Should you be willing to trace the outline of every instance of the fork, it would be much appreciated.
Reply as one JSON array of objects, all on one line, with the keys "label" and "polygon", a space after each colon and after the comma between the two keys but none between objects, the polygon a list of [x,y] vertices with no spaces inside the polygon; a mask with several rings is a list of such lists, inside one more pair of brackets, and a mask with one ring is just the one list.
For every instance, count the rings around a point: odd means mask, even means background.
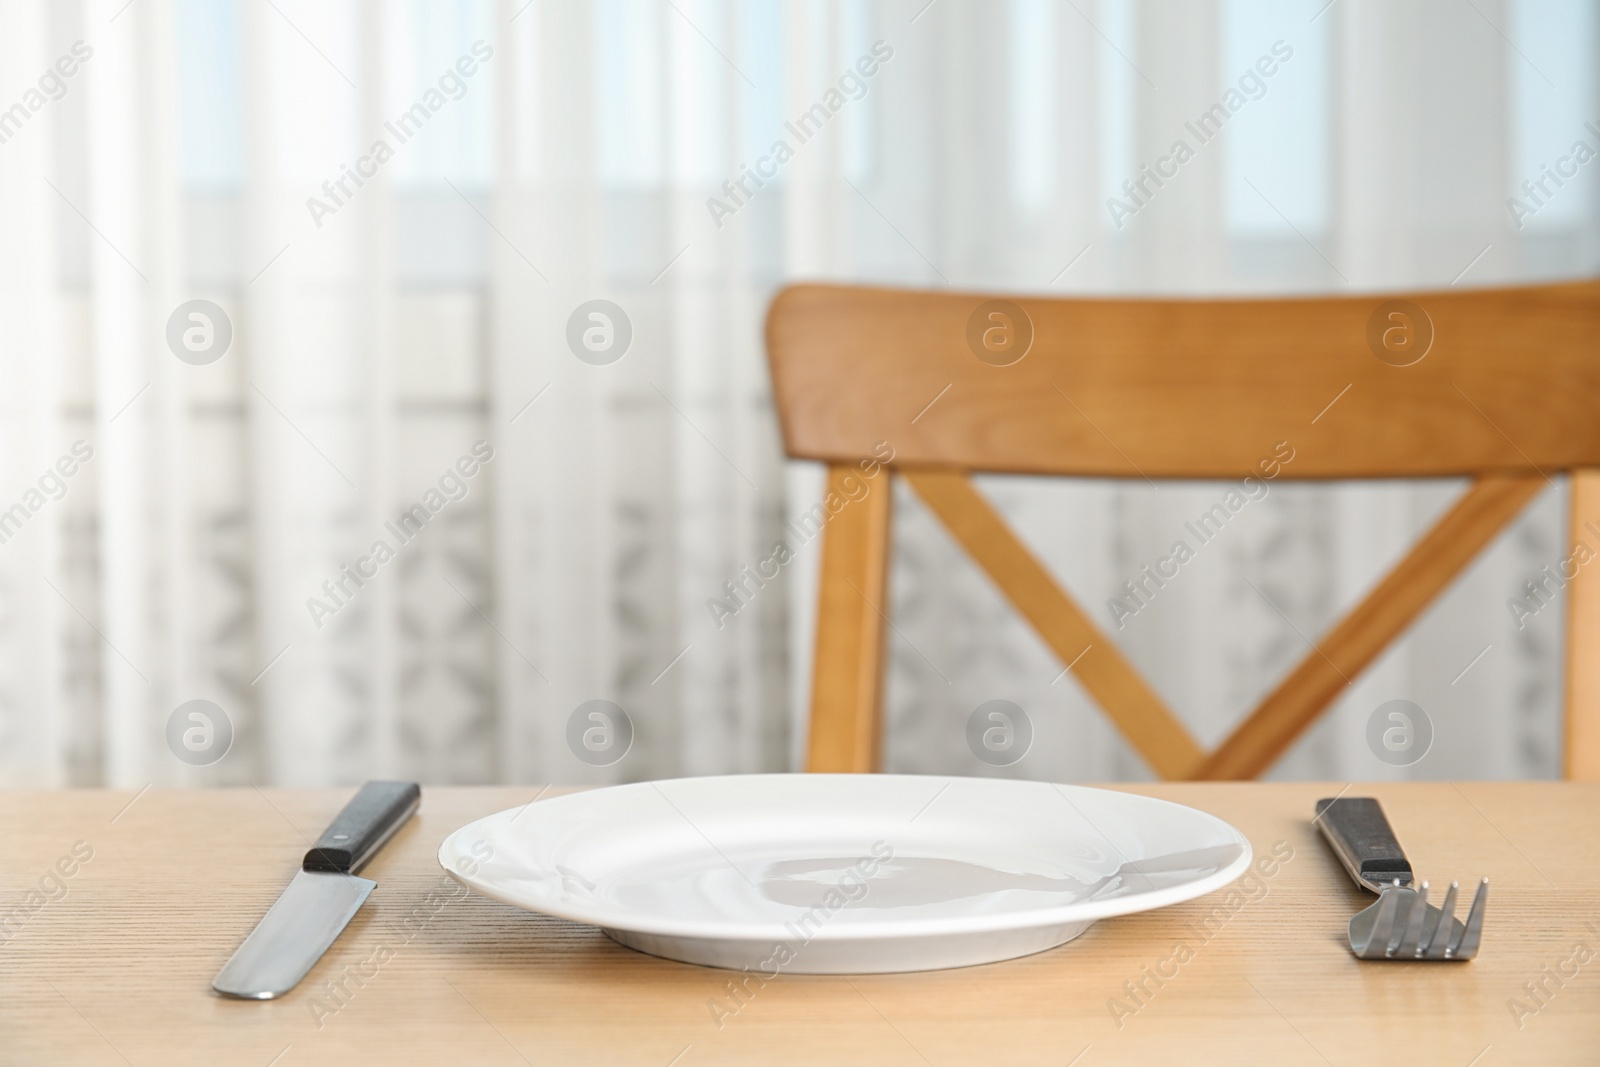
[{"label": "fork", "polygon": [[1371,798],[1336,798],[1317,801],[1315,822],[1357,885],[1379,894],[1379,900],[1353,917],[1347,926],[1352,951],[1360,959],[1417,960],[1470,960],[1478,951],[1488,890],[1488,878],[1480,881],[1464,925],[1453,917],[1460,884],[1452,881],[1441,909],[1428,904],[1429,882],[1416,889],[1411,868],[1377,801]]}]

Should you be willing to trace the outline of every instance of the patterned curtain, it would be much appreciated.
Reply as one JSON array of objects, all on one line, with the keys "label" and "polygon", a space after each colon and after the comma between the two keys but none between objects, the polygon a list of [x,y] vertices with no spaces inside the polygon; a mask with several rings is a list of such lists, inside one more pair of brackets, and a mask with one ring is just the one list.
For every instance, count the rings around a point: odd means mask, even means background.
[{"label": "patterned curtain", "polygon": [[[403,774],[433,782],[596,782],[799,766],[820,541],[762,578],[785,523],[822,497],[820,471],[782,459],[760,330],[770,294],[793,278],[1043,293],[1234,293],[1492,284],[1593,272],[1599,232],[1591,167],[1555,185],[1543,176],[1582,141],[1598,147],[1593,2],[1171,0],[770,0],[408,0],[12,0],[0,16],[0,506],[0,784],[324,784]],[[1147,607],[1117,621],[1107,604],[1229,487],[993,478],[981,486],[1206,743],[1216,743],[1460,491],[1460,485],[1270,486]],[[1505,604],[1565,552],[1561,494],[1551,490],[1339,703],[1274,773],[1323,778],[1550,776],[1559,759],[1560,604],[1518,620]],[[1150,773],[911,495],[899,494],[892,592],[889,769],[1095,781]],[[1004,768],[980,760],[966,740],[972,710],[995,698],[1023,707],[1034,729],[1029,753]],[[1368,745],[1369,718],[1395,698],[1423,709],[1434,734],[1424,758],[1395,766]]]}]

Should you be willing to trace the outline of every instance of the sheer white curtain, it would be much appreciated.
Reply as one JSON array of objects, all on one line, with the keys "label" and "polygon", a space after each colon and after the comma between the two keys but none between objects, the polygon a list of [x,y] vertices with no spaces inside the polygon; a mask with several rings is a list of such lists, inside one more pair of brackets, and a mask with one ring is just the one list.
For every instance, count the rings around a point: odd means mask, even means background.
[{"label": "sheer white curtain", "polygon": [[[17,0],[0,8],[0,108],[22,103],[0,141],[0,507],[24,506],[0,553],[0,783],[318,783],[403,774],[433,781],[596,781],[795,766],[805,704],[816,544],[761,588],[740,577],[820,493],[819,472],[781,460],[759,334],[769,295],[790,277],[1043,292],[1353,290],[1586,274],[1596,262],[1595,184],[1585,170],[1518,227],[1506,203],[1597,119],[1593,3],[1095,0],[1083,3],[656,0],[407,2]],[[1504,602],[1562,550],[1557,494],[1550,492],[1286,760],[1279,773],[1328,777],[1550,775],[1558,752],[1560,611],[1547,609],[1518,630]],[[1204,741],[1216,741],[1446,503],[1456,486],[1278,487],[1117,638]],[[1148,773],[912,497],[900,497],[893,593],[890,768],[1101,780]],[[1096,610],[1222,489],[988,479],[985,488],[1071,589]],[[1110,204],[1265,56],[1275,57],[1226,126],[1130,214]],[[1021,703],[1036,724],[1034,750],[1006,771],[989,770],[965,748],[967,714],[997,696]],[[1366,748],[1365,718],[1390,698],[1413,699],[1434,719],[1434,751],[1408,769],[1380,764]],[[198,299],[220,306],[233,335],[221,358],[181,360],[167,337],[174,312]],[[597,699],[627,711],[633,745],[612,763],[568,741],[574,711]],[[192,699],[216,705],[233,736],[221,759],[179,758],[168,723]],[[618,360],[582,347],[591,301],[632,338]],[[81,440],[94,454],[35,495],[26,495]],[[719,621],[706,605],[743,579],[747,605]],[[83,41],[73,75],[39,81]]]}]

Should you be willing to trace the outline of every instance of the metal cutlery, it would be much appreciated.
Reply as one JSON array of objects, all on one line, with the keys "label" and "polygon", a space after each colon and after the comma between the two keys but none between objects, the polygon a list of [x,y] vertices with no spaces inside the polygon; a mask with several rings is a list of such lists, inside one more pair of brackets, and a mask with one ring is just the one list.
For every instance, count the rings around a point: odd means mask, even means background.
[{"label": "metal cutlery", "polygon": [[1396,960],[1470,960],[1479,948],[1489,880],[1485,877],[1478,886],[1465,924],[1453,917],[1460,883],[1451,882],[1442,909],[1428,903],[1429,883],[1416,887],[1411,868],[1377,800],[1363,797],[1341,797],[1317,801],[1315,822],[1346,869],[1358,886],[1379,894],[1379,900],[1350,919],[1348,931],[1352,952],[1361,959]]},{"label": "metal cutlery", "polygon": [[213,989],[230,997],[264,1000],[278,997],[292,989],[327,951],[376,886],[376,882],[355,876],[420,805],[420,788],[416,783],[369,781],[343,809],[306,854],[297,875],[213,980]]}]

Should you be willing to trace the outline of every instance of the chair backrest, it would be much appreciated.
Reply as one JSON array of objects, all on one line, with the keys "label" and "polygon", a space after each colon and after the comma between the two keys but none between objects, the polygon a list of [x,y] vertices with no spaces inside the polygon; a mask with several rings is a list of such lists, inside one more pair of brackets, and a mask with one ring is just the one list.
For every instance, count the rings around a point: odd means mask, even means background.
[{"label": "chair backrest", "polygon": [[[809,770],[869,771],[879,766],[892,477],[903,476],[1159,774],[1169,778],[1241,778],[1261,774],[1559,472],[1572,474],[1571,537],[1600,549],[1600,280],[1504,289],[1285,299],[1061,299],[814,285],[780,291],[769,310],[766,333],[775,397],[788,456],[829,464],[828,495],[808,521],[825,532],[812,693]],[[1355,610],[1338,623],[1215,751],[1205,753],[1109,639],[1006,526],[966,477],[972,471],[1154,479],[1357,479],[1471,476],[1473,485]],[[1570,778],[1600,779],[1600,657],[1575,655],[1600,637],[1600,567],[1560,575],[1568,598],[1565,771]]]}]

